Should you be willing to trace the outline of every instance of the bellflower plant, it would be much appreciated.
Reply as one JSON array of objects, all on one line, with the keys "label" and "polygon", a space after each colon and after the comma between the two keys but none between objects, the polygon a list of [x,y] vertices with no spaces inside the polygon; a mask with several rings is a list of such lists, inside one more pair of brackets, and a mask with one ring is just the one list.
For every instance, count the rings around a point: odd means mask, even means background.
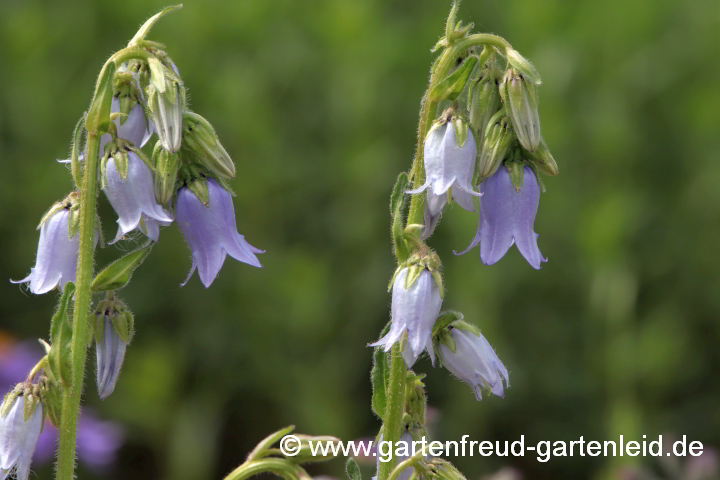
[{"label": "bellflower plant", "polygon": [[[5,398],[0,426],[0,480],[4,480],[13,469],[21,480],[27,479],[30,459],[46,416],[58,431],[56,479],[74,479],[80,404],[84,388],[87,346],[95,339],[98,395],[104,399],[114,391],[134,330],[134,315],[116,294],[127,285],[158,239],[159,225],[169,225],[176,214],[181,229],[193,251],[193,270],[199,269],[202,282],[209,287],[228,255],[255,266],[261,266],[255,254],[262,252],[249,244],[236,231],[234,209],[228,183],[237,173],[229,153],[225,150],[208,120],[187,109],[185,87],[178,70],[161,44],[146,39],[156,21],[180,7],[169,7],[149,19],[125,47],[112,55],[100,71],[90,107],[81,117],[72,134],[70,166],[75,189],[65,200],[54,205],[41,220],[36,265],[23,281],[37,295],[57,288],[63,293],[51,321],[49,341],[41,340],[46,353],[29,372],[27,380],[15,386]],[[153,241],[128,252],[97,273],[93,268],[94,249],[102,229],[97,213],[97,191],[101,188],[118,215],[118,232],[114,243],[123,240],[132,230],[139,229]],[[287,480],[299,480],[309,478],[296,459],[278,458],[271,446],[281,437],[260,445],[237,470],[279,472]],[[155,133],[157,138],[150,159],[141,149]],[[95,322],[87,322],[90,311],[95,311]],[[265,469],[268,458],[276,458]],[[93,297],[105,293],[105,299]]]},{"label": "bellflower plant", "polygon": [[[535,67],[504,39],[495,35],[471,32],[473,25],[465,25],[457,19],[459,1],[454,1],[446,23],[445,33],[435,46],[438,56],[433,63],[428,89],[422,100],[414,160],[410,171],[399,175],[391,196],[392,240],[397,266],[392,282],[391,318],[374,346],[372,380],[372,410],[382,421],[380,432],[385,440],[395,443],[408,431],[426,434],[425,396],[422,376],[411,371],[424,348],[434,364],[435,355],[452,374],[471,385],[480,401],[484,389],[501,398],[509,386],[509,373],[487,340],[457,311],[441,311],[443,289],[440,257],[427,244],[436,228],[443,208],[454,198],[463,209],[470,211],[479,203],[479,222],[475,244],[480,244],[482,261],[487,264],[497,262],[514,242],[532,266],[538,268],[545,259],[538,250],[534,225],[541,188],[536,172],[557,175],[557,166],[541,135],[537,108],[540,77]],[[443,459],[426,459],[424,452],[378,464],[377,480],[395,480],[411,466],[421,478],[465,479],[460,472]],[[411,195],[408,209],[406,193]]]},{"label": "bellflower plant", "polygon": [[26,404],[27,400],[20,396],[13,400],[12,406],[0,414],[0,480],[5,480],[13,471],[17,480],[29,480],[30,466],[37,442],[43,427],[44,416],[42,405],[37,405],[33,408],[27,409]]}]

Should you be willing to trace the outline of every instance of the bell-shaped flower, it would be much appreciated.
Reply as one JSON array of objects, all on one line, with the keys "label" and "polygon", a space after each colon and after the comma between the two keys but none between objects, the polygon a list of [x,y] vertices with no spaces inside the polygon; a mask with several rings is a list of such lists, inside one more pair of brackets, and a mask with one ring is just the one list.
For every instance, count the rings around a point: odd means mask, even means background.
[{"label": "bell-shaped flower", "polygon": [[75,230],[70,228],[72,223],[77,222],[77,212],[71,202],[67,201],[55,205],[46,215],[40,225],[40,237],[37,252],[36,263],[28,276],[12,283],[28,283],[30,291],[35,294],[44,294],[58,287],[62,290],[66,282],[75,282],[79,236]]},{"label": "bell-shaped flower", "polygon": [[485,264],[490,265],[500,260],[514,243],[519,251],[533,268],[539,269],[542,262],[548,262],[542,255],[537,244],[538,235],[534,231],[534,224],[539,203],[540,189],[534,172],[530,167],[524,166],[522,187],[518,189],[514,186],[508,168],[502,167],[480,185],[480,190],[484,195],[480,203],[480,217],[476,237],[468,248],[461,253],[465,253],[479,244],[481,258]]},{"label": "bell-shaped flower", "polygon": [[27,480],[29,476],[31,463],[38,439],[43,428],[44,416],[42,404],[38,404],[31,416],[25,422],[24,413],[24,399],[21,395],[16,400],[5,416],[0,418],[0,480],[5,480],[13,471],[17,480]]},{"label": "bell-shaped flower", "polygon": [[443,365],[454,375],[462,381],[467,383],[474,389],[477,400],[482,400],[482,391],[486,390],[499,397],[504,397],[504,389],[509,386],[509,380],[508,371],[499,359],[491,346],[482,334],[477,334],[461,328],[451,328],[450,332],[455,348],[455,352],[445,342],[440,342],[437,349],[438,355]]},{"label": "bell-shaped flower", "polygon": [[407,332],[408,342],[403,352],[408,369],[412,367],[423,350],[427,349],[433,363],[435,358],[432,346],[432,330],[442,305],[441,289],[438,285],[432,273],[427,269],[423,269],[414,280],[412,270],[419,266],[401,268],[396,274],[392,289],[391,318],[391,327],[389,333],[381,339],[369,346],[384,346],[385,351],[389,351],[395,343],[401,341]]},{"label": "bell-shaped flower", "polygon": [[[407,193],[416,194],[428,190],[425,214],[425,230],[423,237],[430,235],[445,205],[452,197],[464,210],[473,211],[472,196],[480,196],[472,187],[472,183],[476,159],[476,145],[472,132],[466,124],[453,120],[437,124],[429,132],[424,143],[424,161],[426,180],[424,185]],[[463,142],[458,140],[458,136],[465,137]],[[460,125],[461,131],[456,128],[456,123]]]},{"label": "bell-shaped flower", "polygon": [[177,193],[176,220],[192,252],[192,266],[184,286],[197,268],[201,279],[206,288],[210,286],[222,267],[227,254],[239,261],[258,267],[262,266],[255,254],[265,252],[252,246],[237,232],[235,215],[231,194],[214,179],[207,179],[207,184],[201,183],[201,187],[208,196],[202,200],[187,186],[179,189]]},{"label": "bell-shaped flower", "polygon": [[[105,399],[113,392],[123,363],[128,341],[132,333],[132,314],[128,312],[102,312],[96,315],[96,329],[95,334],[97,369],[96,377],[98,392],[101,399]],[[124,328],[123,332],[118,332],[117,327]]]},{"label": "bell-shaped flower", "polygon": [[159,225],[169,225],[172,221],[172,217],[157,203],[154,190],[154,183],[152,173],[144,161],[133,152],[129,151],[126,156],[115,155],[107,159],[104,169],[105,176],[102,189],[119,217],[117,221],[119,227],[114,242],[120,240],[123,236],[137,228],[154,241],[158,241],[159,233]]}]

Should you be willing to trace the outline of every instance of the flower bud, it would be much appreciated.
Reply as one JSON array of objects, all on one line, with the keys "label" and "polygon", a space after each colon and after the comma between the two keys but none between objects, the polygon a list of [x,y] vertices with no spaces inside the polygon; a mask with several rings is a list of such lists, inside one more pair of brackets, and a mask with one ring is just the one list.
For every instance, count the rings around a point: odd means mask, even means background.
[{"label": "flower bud", "polygon": [[152,56],[149,61],[150,75],[150,83],[147,88],[148,94],[148,104],[159,140],[167,150],[174,153],[178,151],[181,146],[183,126],[183,117],[182,112],[185,106],[185,90],[181,80],[174,70],[168,68]]},{"label": "flower bud", "polygon": [[502,109],[493,115],[487,125],[480,154],[478,159],[477,174],[481,179],[491,176],[501,164],[511,144],[515,137],[510,121]]},{"label": "flower bud", "polygon": [[487,125],[492,117],[501,107],[501,101],[498,86],[498,79],[494,72],[486,69],[483,70],[478,78],[474,80],[470,88],[468,98],[468,109],[470,113],[470,123],[475,131],[480,135],[480,140],[484,137]]},{"label": "flower bud", "polygon": [[231,179],[235,177],[236,171],[235,166],[229,155],[220,142],[213,128],[208,121],[198,114],[191,112],[185,112],[184,117],[184,130],[183,143],[190,155],[189,156],[192,160],[198,163],[219,178],[226,179]]},{"label": "flower bud", "polygon": [[34,398],[27,398],[23,395],[14,397],[12,405],[7,405],[0,417],[0,478],[4,479],[14,470],[17,480],[28,480],[32,458],[39,437],[43,427],[44,419],[43,405],[35,400],[32,392],[29,396]]},{"label": "flower bud", "polygon": [[506,57],[509,64],[536,85],[540,85],[542,82],[538,72],[529,60],[524,57],[516,50],[512,48],[506,49]]},{"label": "flower bud", "polygon": [[155,167],[154,187],[155,197],[158,203],[162,205],[167,204],[174,194],[176,186],[180,164],[180,155],[177,153],[173,153],[166,150],[160,142],[157,142],[153,151],[153,163]]},{"label": "flower bud", "polygon": [[97,366],[97,373],[96,377],[99,396],[103,399],[107,398],[114,390],[124,359],[127,346],[130,342],[134,333],[134,318],[132,314],[122,302],[112,298],[99,303],[95,313],[95,335]]},{"label": "flower bud", "polygon": [[434,352],[432,348],[432,329],[441,307],[443,293],[441,276],[439,270],[439,260],[435,254],[431,254],[425,257],[412,256],[405,266],[401,265],[395,272],[392,288],[391,318],[392,322],[389,334],[369,346],[377,346],[384,345],[385,351],[389,351],[395,343],[402,341],[407,333],[408,342],[403,352],[408,369],[412,367],[421,353],[427,349],[433,363],[435,359]]},{"label": "flower bud", "polygon": [[515,133],[522,146],[530,152],[534,152],[540,143],[541,139],[536,86],[532,83],[527,81],[522,74],[518,73],[515,69],[511,68],[507,70],[500,88],[501,93],[505,102],[506,112],[511,119]]},{"label": "flower bud", "polygon": [[531,153],[529,159],[538,169],[547,174],[553,176],[557,175],[558,171],[557,165],[545,142],[542,140],[535,152]]},{"label": "flower bud", "polygon": [[508,372],[484,336],[474,327],[459,320],[437,334],[437,353],[442,363],[452,374],[473,387],[477,400],[482,400],[482,391],[485,390],[500,397],[504,396],[504,390],[509,384]]}]

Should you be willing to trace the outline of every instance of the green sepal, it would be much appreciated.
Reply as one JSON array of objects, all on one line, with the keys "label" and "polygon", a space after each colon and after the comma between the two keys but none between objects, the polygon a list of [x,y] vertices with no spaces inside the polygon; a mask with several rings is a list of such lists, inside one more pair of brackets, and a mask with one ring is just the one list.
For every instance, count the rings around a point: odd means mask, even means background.
[{"label": "green sepal", "polygon": [[171,153],[164,149],[161,142],[156,142],[153,152],[152,161],[155,173],[154,180],[154,190],[156,199],[159,204],[163,205],[169,202],[175,192],[181,160],[179,153]]},{"label": "green sepal", "polygon": [[69,309],[71,300],[75,291],[75,284],[69,281],[65,286],[56,311],[52,318],[50,335],[51,341],[51,348],[48,354],[48,366],[53,377],[64,387],[69,388],[72,383],[72,366],[71,361],[72,327],[70,321]]},{"label": "green sepal", "polygon": [[432,334],[435,335],[441,330],[456,321],[461,321],[464,319],[464,315],[460,312],[456,311],[449,311],[445,312],[442,312],[437,318],[434,325],[432,330]]},{"label": "green sepal", "polygon": [[505,52],[505,55],[509,64],[520,72],[523,76],[536,85],[543,84],[539,73],[529,60],[524,57],[516,50],[512,48],[508,48]]},{"label": "green sepal", "polygon": [[469,131],[469,125],[462,117],[458,116],[453,116],[452,121],[454,127],[456,139],[456,145],[459,147],[463,147],[468,139]]},{"label": "green sepal", "polygon": [[128,45],[130,46],[137,45],[145,39],[149,33],[152,28],[159,19],[168,14],[176,10],[180,9],[184,5],[181,4],[173,6],[167,7],[162,10],[147,20],[140,28],[134,36],[130,41]]},{"label": "green sepal", "polygon": [[[444,328],[435,335],[433,337],[434,348],[437,353],[439,350],[439,345],[445,345],[452,353],[456,353],[456,343],[448,328]],[[442,358],[439,354],[438,357]]]},{"label": "green sepal", "polygon": [[405,192],[409,186],[409,178],[406,172],[402,172],[398,177],[392,192],[390,203],[391,214],[393,218],[392,227],[392,235],[394,252],[399,262],[403,262],[407,260],[409,253],[405,238],[404,223],[404,212],[406,200]]},{"label": "green sepal", "polygon": [[349,457],[346,462],[345,471],[347,476],[349,480],[362,480],[362,475],[359,467],[357,461],[353,457]]},{"label": "green sepal", "polygon": [[205,206],[209,206],[209,192],[207,182],[205,179],[200,178],[190,182],[187,186],[191,191]]},{"label": "green sepal", "polygon": [[83,171],[80,167],[79,158],[80,153],[83,147],[83,136],[85,130],[86,114],[82,114],[84,115],[78,120],[73,133],[71,151],[71,171],[73,179],[76,185],[81,185],[82,181]]},{"label": "green sepal", "polygon": [[150,252],[154,242],[150,241],[145,245],[127,254],[109,265],[94,277],[91,287],[92,292],[100,292],[110,290],[116,290],[122,288],[128,284],[131,278],[133,272],[145,259]]},{"label": "green sepal", "polygon": [[156,58],[151,56],[148,60],[148,63],[150,71],[150,82],[160,94],[165,93],[166,89],[166,81],[164,73],[165,69],[164,65]]},{"label": "green sepal", "polygon": [[509,167],[512,183],[516,191],[519,192],[522,188],[524,184],[524,163],[515,161],[510,163]]},{"label": "green sepal", "polygon": [[24,402],[23,409],[24,407],[23,413],[24,421],[28,422],[35,412],[38,405],[40,401],[39,397],[33,393],[30,393],[23,396]]},{"label": "green sepal", "polygon": [[114,328],[119,337],[127,344],[129,345],[134,335],[134,314],[125,308],[124,311],[111,315],[111,321]]},{"label": "green sepal", "polygon": [[89,135],[101,136],[108,131],[110,120],[111,108],[111,104],[113,96],[113,79],[116,69],[115,63],[109,61],[102,70],[102,75],[98,80],[92,102],[85,123]]},{"label": "green sepal", "polygon": [[478,60],[476,56],[470,56],[451,74],[439,83],[429,92],[428,99],[432,102],[439,102],[445,100],[455,100],[462,92]]},{"label": "green sepal", "polygon": [[455,328],[473,333],[477,336],[481,336],[481,332],[479,328],[473,324],[467,322],[463,320],[457,320],[451,324],[452,328]]}]

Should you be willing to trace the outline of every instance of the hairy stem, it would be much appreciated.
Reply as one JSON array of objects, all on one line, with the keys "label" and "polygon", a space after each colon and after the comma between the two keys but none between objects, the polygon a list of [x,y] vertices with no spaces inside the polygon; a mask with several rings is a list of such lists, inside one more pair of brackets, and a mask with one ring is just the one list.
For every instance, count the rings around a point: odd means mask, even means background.
[{"label": "hairy stem", "polygon": [[387,480],[396,463],[396,459],[393,453],[395,446],[400,439],[402,434],[402,422],[405,404],[405,388],[407,373],[407,368],[403,356],[403,349],[402,342],[393,345],[391,353],[390,380],[389,378],[388,394],[384,419],[383,441],[391,442],[392,448],[392,459],[387,462],[380,462],[380,467],[377,474],[379,480]]},{"label": "hairy stem", "polygon": [[72,480],[74,475],[76,444],[76,431],[84,380],[88,337],[88,316],[92,298],[91,287],[93,272],[94,225],[96,213],[97,178],[97,161],[99,149],[99,139],[96,132],[88,134],[88,153],[84,162],[84,172],[81,190],[79,241],[77,264],[75,300],[73,311],[71,359],[72,365],[72,383],[65,393],[63,398],[57,457],[56,480]]}]

